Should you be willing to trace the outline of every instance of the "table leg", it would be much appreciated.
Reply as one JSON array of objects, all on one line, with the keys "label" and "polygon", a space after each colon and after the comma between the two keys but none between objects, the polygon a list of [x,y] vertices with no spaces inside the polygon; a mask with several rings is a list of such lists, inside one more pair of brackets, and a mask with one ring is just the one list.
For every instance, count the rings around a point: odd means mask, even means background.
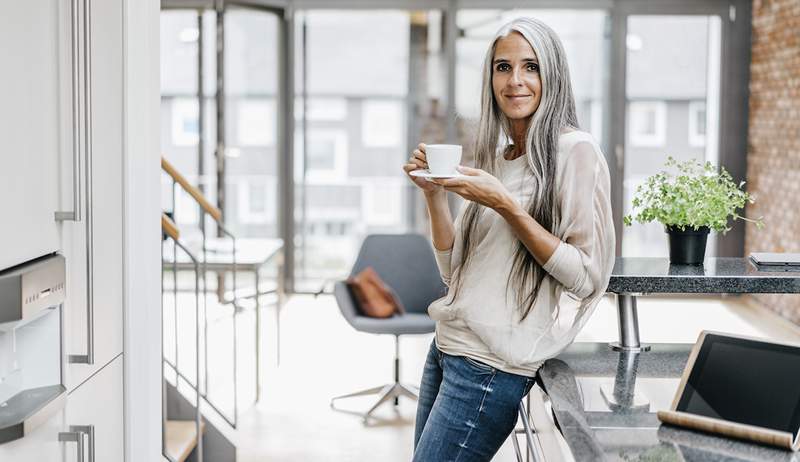
[{"label": "table leg", "polygon": [[601,393],[607,404],[611,410],[617,412],[621,411],[632,412],[648,412],[650,403],[648,399],[640,393],[636,391],[636,381],[638,368],[639,352],[624,351],[620,351],[613,389],[605,385],[601,385]]},{"label": "table leg", "polygon": [[261,315],[259,291],[260,272],[257,268],[254,273],[255,275],[255,315],[256,319],[255,322],[256,326],[255,339],[256,346],[255,350],[256,360],[256,366],[255,370],[256,380],[256,402],[260,401],[261,387],[261,328],[262,330],[261,321]]},{"label": "table leg", "polygon": [[638,316],[636,303],[637,299],[637,294],[617,294],[618,322],[620,342],[615,342],[610,344],[611,348],[617,351],[644,352],[650,350],[650,346],[641,344],[639,338]]}]

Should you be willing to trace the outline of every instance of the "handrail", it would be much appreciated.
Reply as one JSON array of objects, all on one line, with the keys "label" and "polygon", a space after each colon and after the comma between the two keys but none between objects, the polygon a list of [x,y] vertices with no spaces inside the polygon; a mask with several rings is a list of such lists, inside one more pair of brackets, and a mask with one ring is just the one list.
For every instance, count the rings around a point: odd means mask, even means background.
[{"label": "handrail", "polygon": [[[207,311],[207,303],[204,296],[207,292],[206,279],[206,267],[208,250],[206,244],[207,233],[204,225],[205,215],[210,216],[215,222],[220,237],[225,236],[231,240],[233,269],[232,273],[233,297],[230,301],[225,300],[224,288],[225,282],[224,277],[218,278],[218,296],[221,302],[237,305],[236,289],[237,285],[237,251],[236,238],[224,225],[222,221],[222,212],[205,198],[199,189],[188,182],[180,172],[162,156],[161,161],[162,169],[171,176],[172,184],[172,193],[173,217],[162,217],[162,227],[178,233],[178,229],[174,222],[176,207],[176,185],[180,185],[200,207],[202,215],[200,228],[202,235],[201,260],[197,260],[198,268],[202,275],[203,311]],[[212,409],[218,412],[227,423],[236,428],[238,421],[238,401],[236,329],[237,322],[232,323],[234,384],[233,394],[234,402],[234,415],[232,420],[219,409],[212,401],[208,395],[208,341],[203,342],[203,353],[205,365],[205,390],[200,392]],[[205,333],[204,338],[208,339],[208,328],[207,315],[205,313],[203,327]],[[259,368],[260,357],[257,350],[256,355],[256,377],[260,377]],[[177,239],[179,234],[174,234],[173,239],[179,247],[183,248]],[[260,312],[256,312],[257,323],[260,327]],[[173,274],[177,271],[175,259],[172,266]],[[176,363],[173,368],[180,373]],[[177,280],[173,285],[177,288]]]},{"label": "handrail", "polygon": [[[178,240],[179,232],[175,224],[167,215],[162,213],[162,228],[173,241],[173,296],[175,312],[175,364],[171,365],[162,352],[162,363],[170,364],[176,372],[175,388],[178,389],[178,378],[183,379],[195,393],[194,413],[195,417],[194,421],[197,438],[197,444],[195,448],[197,462],[203,462],[204,456],[204,438],[202,434],[203,425],[201,407],[201,399],[203,395],[201,391],[200,366],[200,344],[201,340],[200,321],[201,317],[200,308],[200,288],[201,264],[191,251]],[[190,260],[194,268],[195,280],[195,352],[195,384],[181,373],[178,363],[179,356],[178,335],[178,317],[177,274],[174,267],[178,260],[177,248],[180,248]],[[162,425],[164,425],[164,418],[166,414],[166,399],[162,397]],[[163,446],[164,426],[162,430],[162,452]],[[162,369],[162,381],[165,380],[163,368]],[[164,260],[164,255],[162,246],[162,265]],[[163,296],[163,281],[162,283],[162,298]]]},{"label": "handrail", "polygon": [[180,233],[176,225],[166,214],[162,213],[161,222],[162,230],[175,241],[179,240]]},{"label": "handrail", "polygon": [[199,189],[190,183],[186,179],[179,171],[162,156],[161,161],[161,168],[174,179],[186,192],[190,194],[199,205],[219,223],[222,219],[222,211],[210,203],[208,201],[199,190]]}]

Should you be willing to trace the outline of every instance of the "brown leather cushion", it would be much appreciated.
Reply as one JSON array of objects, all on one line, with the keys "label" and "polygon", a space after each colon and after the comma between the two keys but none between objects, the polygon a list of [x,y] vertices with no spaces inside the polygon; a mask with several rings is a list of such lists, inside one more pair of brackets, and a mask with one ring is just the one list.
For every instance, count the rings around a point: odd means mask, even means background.
[{"label": "brown leather cushion", "polygon": [[403,314],[405,311],[401,303],[398,298],[390,288],[381,279],[372,267],[367,267],[356,275],[347,279],[346,283],[351,289],[356,299],[358,308],[362,315],[370,317],[381,318],[387,318],[396,314]]}]

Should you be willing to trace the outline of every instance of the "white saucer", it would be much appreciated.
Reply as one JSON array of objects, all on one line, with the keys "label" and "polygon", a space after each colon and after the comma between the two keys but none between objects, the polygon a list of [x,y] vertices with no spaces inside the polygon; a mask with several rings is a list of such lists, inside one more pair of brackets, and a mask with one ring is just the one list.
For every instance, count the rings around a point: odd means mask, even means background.
[{"label": "white saucer", "polygon": [[411,176],[429,179],[444,179],[453,178],[465,176],[459,173],[449,174],[435,174],[431,173],[428,169],[419,169],[410,172]]}]

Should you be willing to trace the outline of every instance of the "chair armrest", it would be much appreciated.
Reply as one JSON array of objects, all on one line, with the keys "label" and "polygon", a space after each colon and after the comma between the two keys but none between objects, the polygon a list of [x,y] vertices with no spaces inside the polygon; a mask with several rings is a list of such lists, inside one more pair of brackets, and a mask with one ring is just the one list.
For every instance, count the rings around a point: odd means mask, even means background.
[{"label": "chair armrest", "polygon": [[356,305],[356,302],[350,289],[344,281],[337,281],[334,286],[334,296],[341,312],[347,321],[352,324],[352,321],[360,315]]}]

